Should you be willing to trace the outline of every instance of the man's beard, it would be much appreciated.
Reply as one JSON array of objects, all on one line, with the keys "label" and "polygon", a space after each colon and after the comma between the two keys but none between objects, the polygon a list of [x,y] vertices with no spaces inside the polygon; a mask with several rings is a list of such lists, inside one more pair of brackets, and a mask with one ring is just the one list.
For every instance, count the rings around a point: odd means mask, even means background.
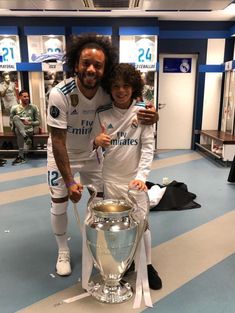
[{"label": "man's beard", "polygon": [[[87,89],[93,90],[91,89],[96,89],[98,85],[100,85],[101,80],[100,79],[100,78],[95,75],[90,76],[84,73],[77,73],[77,77],[79,78],[81,85]],[[94,78],[96,79],[95,83],[91,85],[92,84],[88,84],[85,82],[87,77],[89,80],[89,77]]]}]

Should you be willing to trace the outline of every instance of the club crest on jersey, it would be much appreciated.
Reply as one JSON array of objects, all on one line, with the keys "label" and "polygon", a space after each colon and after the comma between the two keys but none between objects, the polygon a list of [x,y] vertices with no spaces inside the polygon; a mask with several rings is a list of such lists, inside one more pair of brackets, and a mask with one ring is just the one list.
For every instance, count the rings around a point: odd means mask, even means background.
[{"label": "club crest on jersey", "polygon": [[79,98],[77,94],[72,94],[74,95],[70,95],[71,103],[72,106],[75,107],[77,106],[79,102]]},{"label": "club crest on jersey", "polygon": [[53,118],[57,118],[60,114],[60,113],[59,109],[55,106],[51,106],[50,109],[50,114]]},{"label": "club crest on jersey", "polygon": [[137,128],[138,126],[138,120],[135,116],[135,119],[134,117],[131,123],[131,127],[133,128]]}]

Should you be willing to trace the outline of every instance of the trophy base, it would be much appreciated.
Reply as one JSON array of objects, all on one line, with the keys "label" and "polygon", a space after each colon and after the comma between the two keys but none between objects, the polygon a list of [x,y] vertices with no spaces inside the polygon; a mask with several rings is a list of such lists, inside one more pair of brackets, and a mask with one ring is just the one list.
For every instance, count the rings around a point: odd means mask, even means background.
[{"label": "trophy base", "polygon": [[108,303],[112,304],[125,302],[131,299],[133,295],[133,291],[131,286],[128,282],[121,281],[118,285],[114,286],[108,286],[105,284],[98,284],[100,283],[95,284],[92,288],[93,289],[89,291],[93,297],[94,297],[99,301],[103,303]]}]

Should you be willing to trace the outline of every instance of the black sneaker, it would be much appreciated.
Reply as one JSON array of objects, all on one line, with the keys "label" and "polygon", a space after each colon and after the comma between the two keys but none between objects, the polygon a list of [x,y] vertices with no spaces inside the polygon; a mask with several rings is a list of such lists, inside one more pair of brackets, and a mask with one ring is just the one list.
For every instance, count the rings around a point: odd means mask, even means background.
[{"label": "black sneaker", "polygon": [[12,163],[12,165],[17,165],[26,163],[25,159],[23,157],[19,156],[17,156],[17,157]]},{"label": "black sneaker", "polygon": [[148,264],[147,267],[148,278],[149,284],[150,289],[154,290],[158,290],[162,288],[162,283],[161,279],[158,274],[157,272],[152,265],[153,264]]},{"label": "black sneaker", "polygon": [[7,163],[7,160],[3,159],[0,159],[0,163],[5,164]]}]

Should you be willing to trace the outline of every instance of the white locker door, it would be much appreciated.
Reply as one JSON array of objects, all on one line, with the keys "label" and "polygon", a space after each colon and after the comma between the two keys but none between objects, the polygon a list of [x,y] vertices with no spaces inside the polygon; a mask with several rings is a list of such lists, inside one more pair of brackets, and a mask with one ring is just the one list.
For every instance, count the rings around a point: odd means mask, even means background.
[{"label": "white locker door", "polygon": [[[159,108],[159,121],[157,127],[157,149],[191,149],[193,115],[195,91],[197,56],[196,54],[179,54],[175,55],[169,54],[160,54],[159,59],[160,66],[159,73],[159,94],[158,98]],[[191,72],[183,73],[173,73],[167,72],[163,73],[163,58],[191,58],[192,61],[191,66]]]}]

